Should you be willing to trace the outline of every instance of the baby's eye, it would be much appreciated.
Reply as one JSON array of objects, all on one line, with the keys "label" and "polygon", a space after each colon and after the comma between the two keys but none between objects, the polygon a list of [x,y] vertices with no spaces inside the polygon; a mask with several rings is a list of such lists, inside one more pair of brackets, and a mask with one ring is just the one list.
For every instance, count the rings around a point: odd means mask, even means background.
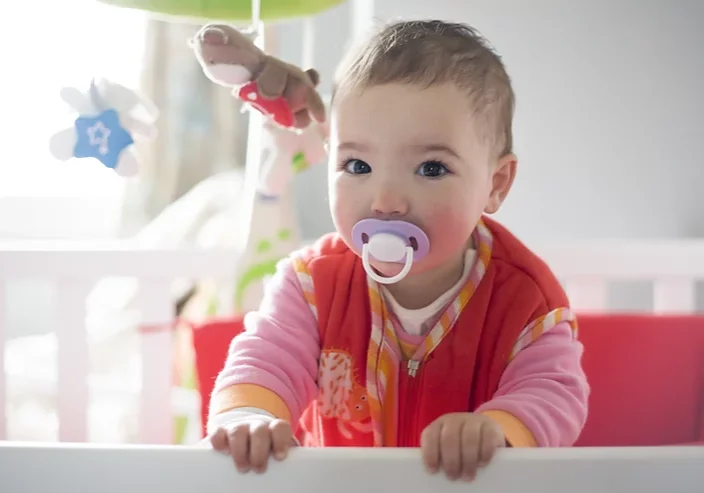
[{"label": "baby's eye", "polygon": [[344,170],[348,173],[358,175],[371,173],[371,169],[370,165],[363,161],[358,159],[349,159],[344,165]]},{"label": "baby's eye", "polygon": [[418,168],[417,173],[421,176],[432,178],[435,178],[443,176],[449,172],[449,171],[445,165],[437,161],[426,161]]}]

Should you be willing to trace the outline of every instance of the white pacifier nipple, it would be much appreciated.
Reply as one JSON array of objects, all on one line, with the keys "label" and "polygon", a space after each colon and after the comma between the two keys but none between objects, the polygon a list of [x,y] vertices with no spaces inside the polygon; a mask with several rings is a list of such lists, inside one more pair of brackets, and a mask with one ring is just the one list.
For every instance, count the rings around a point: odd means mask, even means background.
[{"label": "white pacifier nipple", "polygon": [[[410,270],[413,262],[413,255],[414,251],[411,246],[407,246],[401,238],[395,235],[386,233],[378,233],[370,238],[369,242],[364,244],[362,258],[365,269],[369,276],[379,283],[386,284],[396,283],[404,278]],[[399,262],[405,259],[404,266],[400,272],[394,276],[390,277],[382,277],[378,275],[370,265],[369,258],[370,252],[373,257],[382,262]]]},{"label": "white pacifier nipple", "polygon": [[[353,240],[358,252],[361,250],[363,265],[368,275],[377,282],[383,284],[392,284],[400,281],[410,272],[413,262],[425,256],[429,249],[428,239],[421,229],[411,223],[403,221],[385,221],[374,219],[365,219],[356,224],[352,232]],[[381,277],[370,264],[370,257],[380,262],[404,264],[401,271],[393,277]]]},{"label": "white pacifier nipple", "polygon": [[411,257],[412,255],[412,248],[409,246],[407,247],[404,241],[398,236],[386,233],[377,233],[371,237],[366,246],[374,257],[380,261],[385,262],[398,262],[404,260],[407,254],[407,248],[411,248]]}]

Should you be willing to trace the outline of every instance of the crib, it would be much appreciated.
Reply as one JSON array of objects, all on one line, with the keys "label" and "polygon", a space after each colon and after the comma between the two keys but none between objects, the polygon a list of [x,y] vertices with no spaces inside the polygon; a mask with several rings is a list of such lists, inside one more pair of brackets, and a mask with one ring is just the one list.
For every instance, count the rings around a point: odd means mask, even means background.
[{"label": "crib", "polygon": [[[451,492],[468,486],[423,473],[418,450],[299,449],[286,462],[274,464],[267,475],[237,475],[228,458],[197,445],[188,447],[172,445],[174,394],[171,375],[171,326],[174,316],[169,287],[175,278],[197,278],[228,279],[240,255],[231,250],[145,250],[128,243],[11,242],[0,245],[0,349],[5,345],[6,286],[16,279],[44,278],[52,280],[57,294],[56,333],[58,347],[56,388],[58,423],[57,443],[7,441],[7,387],[3,370],[0,379],[0,491],[10,493],[42,491],[57,488],[74,492],[102,491],[108,493],[130,491],[208,492],[293,490],[314,493],[326,491],[333,485],[343,493],[360,487],[359,477],[373,477],[361,487],[370,492],[395,490]],[[477,479],[471,490],[478,492],[586,492],[701,492],[704,487],[704,446],[674,446],[663,447],[581,447],[569,449],[505,450]],[[610,286],[617,281],[648,281],[652,296],[650,311],[654,314],[694,314],[697,308],[696,284],[704,278],[704,241],[692,240],[621,241],[529,244],[551,266],[563,282],[577,313],[596,314],[611,311]],[[88,444],[87,413],[91,385],[87,377],[89,347],[84,328],[85,298],[95,280],[111,276],[139,278],[142,327],[149,328],[141,333],[142,358],[139,397],[139,444]],[[4,350],[0,351],[0,369],[5,369]],[[704,407],[700,409],[704,425]]]}]

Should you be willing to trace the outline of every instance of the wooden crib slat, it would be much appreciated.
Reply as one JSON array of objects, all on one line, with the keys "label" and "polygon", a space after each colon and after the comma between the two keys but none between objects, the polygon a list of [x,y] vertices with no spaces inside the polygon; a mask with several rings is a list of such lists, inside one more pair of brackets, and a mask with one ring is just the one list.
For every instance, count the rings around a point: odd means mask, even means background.
[{"label": "wooden crib slat", "polygon": [[0,441],[7,439],[7,411],[6,413],[7,403],[6,379],[5,372],[5,353],[6,333],[5,329],[7,324],[6,301],[6,280],[0,276]]},{"label": "wooden crib slat", "polygon": [[608,285],[604,279],[596,278],[577,278],[569,279],[565,284],[565,289],[569,298],[572,309],[577,311],[586,312],[601,312],[606,310],[608,302]]},{"label": "wooden crib slat", "polygon": [[173,380],[172,348],[173,334],[171,329],[174,319],[174,306],[170,294],[170,281],[149,279],[140,281],[140,300],[142,305],[142,384],[140,399],[140,442],[148,444],[173,444],[172,394]]},{"label": "wooden crib slat", "polygon": [[683,278],[670,278],[657,280],[653,284],[653,311],[656,313],[680,313],[684,314],[693,313],[696,309],[696,293],[694,280]]},{"label": "wooden crib slat", "polygon": [[59,423],[58,438],[60,442],[86,442],[88,437],[88,409],[89,403],[88,378],[90,365],[88,338],[86,330],[86,298],[91,284],[85,280],[69,279],[56,279],[55,284],[57,305],[56,310],[57,315],[56,322],[58,372],[57,385],[57,411]]}]

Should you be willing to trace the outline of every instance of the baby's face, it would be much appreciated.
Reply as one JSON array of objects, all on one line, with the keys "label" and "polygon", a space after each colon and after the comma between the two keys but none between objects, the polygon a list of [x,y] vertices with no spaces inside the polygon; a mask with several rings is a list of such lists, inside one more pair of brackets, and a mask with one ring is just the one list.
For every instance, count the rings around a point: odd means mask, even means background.
[{"label": "baby's face", "polygon": [[[361,92],[341,95],[335,102],[331,120],[329,191],[332,213],[336,228],[348,245],[352,245],[352,228],[361,219],[369,218],[405,220],[419,226],[430,239],[430,253],[414,266],[411,273],[421,272],[455,260],[466,248],[468,240],[487,206],[492,189],[493,166],[490,162],[490,147],[476,136],[470,104],[466,96],[453,85],[436,86],[426,89],[413,85],[390,84],[368,88]],[[400,269],[400,265],[371,263],[385,276],[395,275]]]}]

